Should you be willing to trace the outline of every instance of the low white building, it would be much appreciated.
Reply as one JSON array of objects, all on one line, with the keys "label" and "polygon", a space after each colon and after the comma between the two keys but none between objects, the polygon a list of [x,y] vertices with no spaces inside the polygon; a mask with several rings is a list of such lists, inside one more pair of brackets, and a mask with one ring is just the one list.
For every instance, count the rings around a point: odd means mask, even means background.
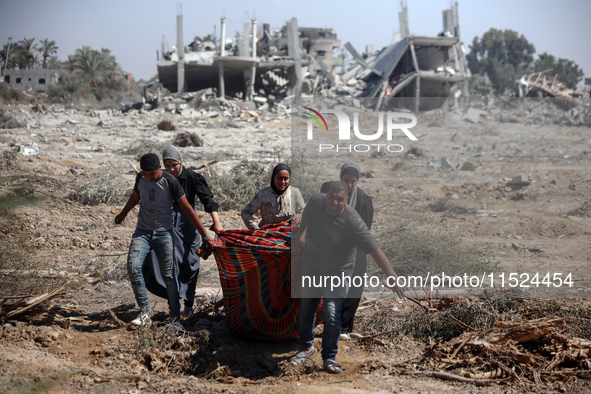
[{"label": "low white building", "polygon": [[58,83],[59,75],[56,70],[41,69],[31,70],[21,70],[3,69],[4,81],[5,83],[14,88],[25,88],[30,87],[35,92],[46,92],[50,83]]}]

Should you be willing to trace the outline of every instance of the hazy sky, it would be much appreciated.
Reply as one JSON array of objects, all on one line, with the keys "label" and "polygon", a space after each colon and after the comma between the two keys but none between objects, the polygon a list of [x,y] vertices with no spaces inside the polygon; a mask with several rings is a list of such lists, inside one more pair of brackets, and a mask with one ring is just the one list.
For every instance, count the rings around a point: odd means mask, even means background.
[{"label": "hazy sky", "polygon": [[[392,43],[394,34],[398,29],[397,14],[400,10],[400,1],[384,0],[361,2],[357,1],[263,0],[196,1],[142,0],[0,0],[0,45],[4,45],[11,36],[14,42],[25,38],[35,38],[37,42],[45,38],[57,41],[59,60],[64,60],[77,49],[87,45],[94,49],[109,48],[124,71],[133,73],[135,79],[148,79],[157,73],[156,61],[163,39],[169,47],[176,43],[176,21],[177,9],[181,4],[184,21],[184,42],[188,45],[194,36],[201,36],[220,31],[220,16],[227,16],[227,37],[233,38],[236,31],[242,31],[243,24],[256,16],[259,27],[263,22],[271,23],[271,30],[280,28],[289,19],[296,16],[300,27],[332,27],[343,44],[349,41],[362,53],[366,44],[373,44],[376,50]],[[474,37],[480,36],[491,28],[512,29],[525,36],[536,48],[536,55],[547,52],[557,57],[575,61],[587,76],[591,76],[591,22],[591,0],[459,0],[459,11],[461,37],[467,50]],[[451,0],[407,0],[410,33],[418,35],[437,35],[442,29],[442,10],[450,8]]]}]

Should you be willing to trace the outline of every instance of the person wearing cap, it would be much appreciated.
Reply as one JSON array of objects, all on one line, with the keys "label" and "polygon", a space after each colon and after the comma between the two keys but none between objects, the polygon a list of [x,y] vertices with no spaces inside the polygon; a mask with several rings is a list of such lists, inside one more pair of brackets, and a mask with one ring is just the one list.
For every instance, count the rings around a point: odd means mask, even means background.
[{"label": "person wearing cap", "polygon": [[[261,189],[249,202],[240,213],[246,227],[251,230],[257,230],[269,224],[279,223],[292,218],[292,224],[297,226],[299,222],[299,218],[305,206],[304,200],[300,190],[289,185],[290,182],[291,170],[288,165],[282,163],[275,166],[273,170],[269,187]],[[257,225],[253,215],[260,211],[261,219]]]},{"label": "person wearing cap", "polygon": [[[371,199],[358,185],[361,172],[360,167],[352,161],[348,161],[341,166],[340,173],[340,180],[347,184],[348,188],[348,205],[355,209],[369,230],[371,229],[374,211]],[[352,285],[343,304],[341,320],[342,326],[340,340],[348,340],[352,338],[358,338],[362,335],[353,332],[354,322],[354,317],[359,306],[363,290],[363,285],[357,286]],[[363,277],[366,273],[367,267],[367,255],[360,250],[357,250],[355,261],[355,267],[353,272],[353,276]],[[321,192],[326,193],[330,182],[325,182],[321,188]]]},{"label": "person wearing cap", "polygon": [[153,153],[145,153],[140,160],[140,167],[142,171],[137,174],[133,190],[126,204],[121,211],[115,218],[115,224],[124,224],[127,215],[139,202],[140,206],[136,228],[131,241],[127,261],[127,268],[129,277],[136,300],[140,309],[140,314],[130,323],[138,326],[150,323],[153,315],[150,304],[142,271],[146,256],[153,250],[158,257],[159,267],[166,289],[170,313],[169,322],[173,327],[182,328],[180,321],[180,303],[177,282],[174,275],[173,260],[173,207],[175,200],[187,217],[203,238],[208,238],[207,231],[192,207],[190,206],[184,191],[177,179],[169,173],[163,171],[158,156]]},{"label": "person wearing cap", "polygon": [[[194,300],[200,266],[200,258],[195,254],[201,243],[201,238],[199,233],[189,220],[177,202],[173,203],[173,260],[175,275],[178,285],[180,298],[184,299],[184,308],[181,316],[186,319],[192,316]],[[177,147],[170,145],[163,150],[162,161],[167,172],[175,177],[181,186],[192,210],[196,210],[196,196],[205,210],[211,217],[213,223],[209,230],[217,232],[224,230],[218,215],[219,206],[214,200],[213,193],[202,175],[184,166],[181,152]],[[157,255],[153,250],[147,257],[143,269],[147,290],[166,299],[166,288],[159,269],[160,263]]]}]

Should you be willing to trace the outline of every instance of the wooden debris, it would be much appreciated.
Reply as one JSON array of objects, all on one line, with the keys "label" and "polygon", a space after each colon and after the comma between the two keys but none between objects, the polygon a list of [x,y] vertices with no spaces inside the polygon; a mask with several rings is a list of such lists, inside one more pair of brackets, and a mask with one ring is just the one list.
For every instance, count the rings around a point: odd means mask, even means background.
[{"label": "wooden debris", "polygon": [[[431,372],[422,372],[423,375],[469,383],[478,384],[497,382],[501,379],[509,379],[523,386],[527,383],[539,384],[544,382],[569,380],[579,372],[591,372],[591,341],[579,338],[570,337],[558,331],[567,328],[567,320],[563,318],[554,318],[550,317],[527,321],[498,321],[491,330],[466,332],[445,344],[430,345],[426,350],[423,361],[436,370]],[[448,371],[459,370],[465,378],[459,375],[439,372],[444,369]]]},{"label": "wooden debris", "polygon": [[203,163],[200,167],[197,168],[197,170],[204,169],[204,168],[207,169],[212,165],[217,163],[220,160],[216,159],[207,163]]},{"label": "wooden debris", "polygon": [[489,386],[496,382],[489,379],[478,379],[468,378],[460,376],[445,372],[437,371],[418,371],[416,372],[412,372],[408,374],[415,375],[421,375],[438,378],[442,379],[474,384],[478,386]]},{"label": "wooden debris", "polygon": [[120,327],[129,329],[130,328],[135,328],[135,326],[129,323],[127,323],[119,319],[111,309],[109,309],[109,312],[112,319],[115,323],[116,325]]},{"label": "wooden debris", "polygon": [[0,309],[0,321],[3,321],[11,319],[30,310],[34,307],[59,295],[63,295],[62,291],[64,287],[63,286],[52,292],[48,293],[47,292],[35,297],[29,298],[24,298],[17,302],[13,304],[6,304],[6,300],[3,300],[2,304],[2,309]]}]

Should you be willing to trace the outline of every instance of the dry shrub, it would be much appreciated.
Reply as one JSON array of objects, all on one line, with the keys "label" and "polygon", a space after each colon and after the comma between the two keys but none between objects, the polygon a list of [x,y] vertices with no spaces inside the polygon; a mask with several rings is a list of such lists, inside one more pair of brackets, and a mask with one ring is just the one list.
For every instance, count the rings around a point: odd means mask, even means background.
[{"label": "dry shrub", "polygon": [[435,338],[439,338],[443,341],[447,341],[458,336],[467,330],[472,331],[491,329],[499,317],[498,313],[492,308],[490,304],[484,301],[462,300],[455,303],[450,307],[439,312],[421,316],[416,314],[409,317],[404,333],[418,339]]},{"label": "dry shrub", "polygon": [[[508,316],[516,314],[513,309],[504,308],[505,300],[477,301],[465,299],[454,303],[451,307],[435,313],[428,313],[424,312],[407,315],[396,314],[389,308],[383,308],[374,314],[356,317],[356,328],[366,336],[380,334],[391,338],[402,335],[409,336],[415,339],[424,340],[430,338],[437,338],[446,341],[458,336],[467,330],[483,330],[491,328],[495,322],[503,317],[512,319]],[[522,300],[514,300],[517,306]],[[500,311],[504,309],[504,314]]]},{"label": "dry shrub", "polygon": [[37,250],[30,234],[31,224],[28,220],[3,206],[0,206],[0,298],[23,295],[27,296],[36,295],[50,289],[56,289],[63,285],[64,278],[40,274],[47,269],[46,264],[39,262],[36,258]]},{"label": "dry shrub", "polygon": [[14,166],[17,162],[17,158],[20,151],[16,148],[10,150],[6,150],[2,152],[2,156],[0,158],[0,169],[7,169],[14,168]]},{"label": "dry shrub", "polygon": [[292,171],[292,178],[291,183],[300,190],[305,201],[308,201],[313,194],[320,192],[322,182],[319,182],[324,168],[305,158],[305,155],[292,154],[287,163],[290,167]]},{"label": "dry shrub", "polygon": [[98,205],[102,203],[109,205],[120,205],[126,201],[131,193],[132,188],[110,165],[107,169],[99,174],[94,178],[71,194],[69,198],[84,205]]},{"label": "dry shrub", "polygon": [[24,128],[26,127],[26,123],[19,120],[15,118],[10,114],[5,112],[0,112],[0,129],[13,129]]},{"label": "dry shrub", "polygon": [[0,101],[6,102],[6,103],[22,101],[24,98],[24,94],[20,90],[14,89],[7,84],[3,83],[0,83]]},{"label": "dry shrub", "polygon": [[193,133],[186,132],[184,133],[179,133],[176,137],[172,144],[178,147],[196,146],[199,147],[203,146],[203,140],[197,135]]},{"label": "dry shrub", "polygon": [[220,210],[242,210],[247,203],[262,189],[270,185],[272,170],[277,163],[284,163],[290,166],[291,170],[290,184],[300,190],[306,201],[312,194],[320,191],[320,185],[309,175],[313,171],[304,160],[293,158],[282,158],[283,150],[274,150],[271,161],[254,161],[244,160],[237,164],[228,172],[211,169],[202,172],[213,193],[215,201],[220,205]]},{"label": "dry shrub", "polygon": [[169,120],[161,120],[157,125],[158,130],[167,131],[172,131],[176,130],[176,126]]},{"label": "dry shrub", "polygon": [[488,300],[476,300],[464,299],[453,303],[450,307],[434,313],[421,312],[408,315],[396,314],[389,308],[382,308],[374,314],[356,317],[356,327],[366,335],[373,335],[382,333],[391,338],[402,335],[406,335],[416,339],[424,340],[430,338],[437,338],[446,341],[458,336],[465,331],[484,330],[491,328],[499,320],[509,321],[517,319],[523,311],[524,299],[500,298]]},{"label": "dry shrub", "polygon": [[556,299],[552,300],[534,299],[529,302],[523,309],[523,313],[530,319],[549,317],[561,317],[568,318],[567,332],[575,336],[587,339],[591,339],[591,304],[588,299],[576,299],[572,300],[566,299]]},{"label": "dry shrub", "polygon": [[[484,272],[492,272],[497,264],[493,259],[492,248],[487,244],[469,245],[463,242],[459,235],[449,232],[429,230],[420,230],[409,228],[400,228],[390,227],[377,235],[376,239],[381,248],[389,259],[395,271],[401,275],[419,275],[424,277],[429,273],[433,275],[438,275],[442,272],[450,276],[462,273],[468,273],[472,274]],[[374,274],[382,274],[373,261],[368,267],[368,275],[372,270]]]},{"label": "dry shrub", "polygon": [[157,154],[160,158],[162,151],[171,143],[166,143],[158,142],[142,139],[143,140],[134,141],[129,147],[125,153],[129,155],[135,156],[138,161],[143,154],[150,152]]},{"label": "dry shrub", "polygon": [[588,301],[568,300],[527,299],[501,297],[493,299],[460,300],[452,304],[449,308],[433,313],[428,313],[424,311],[407,314],[393,313],[387,301],[382,301],[380,310],[375,313],[357,316],[355,321],[357,329],[366,336],[381,334],[380,337],[394,338],[404,334],[415,339],[424,340],[431,338],[438,338],[443,341],[447,341],[456,337],[467,331],[482,331],[492,328],[497,321],[524,321],[542,318],[549,318],[560,317],[568,319],[568,323],[562,330],[564,334],[587,339],[591,339],[591,308]]},{"label": "dry shrub", "polygon": [[575,209],[570,211],[567,215],[570,216],[579,216],[583,217],[590,216],[591,214],[591,200],[584,203],[583,203],[581,207]]},{"label": "dry shrub", "polygon": [[273,166],[265,162],[243,160],[235,166],[228,172],[208,170],[203,173],[209,186],[213,193],[215,201],[219,204],[221,210],[242,210],[249,200],[254,197],[259,190],[270,185],[270,179]]},{"label": "dry shrub", "polygon": [[446,198],[442,198],[428,205],[429,209],[434,212],[443,212],[453,214],[474,214],[478,211],[473,208],[468,208],[461,205],[457,203],[453,202]]}]

